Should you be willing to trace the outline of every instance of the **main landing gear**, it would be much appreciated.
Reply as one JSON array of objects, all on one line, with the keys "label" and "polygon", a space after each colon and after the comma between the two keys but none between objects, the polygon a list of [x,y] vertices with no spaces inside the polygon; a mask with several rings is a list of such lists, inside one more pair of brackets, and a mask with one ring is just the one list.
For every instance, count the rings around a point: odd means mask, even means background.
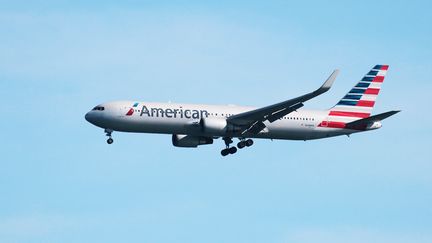
[{"label": "main landing gear", "polygon": [[224,149],[221,151],[221,155],[223,156],[227,156],[229,154],[235,154],[237,152],[237,148],[235,147],[230,147],[230,144],[234,143],[233,142],[231,138],[227,137],[223,138],[224,141],[226,146],[226,149]]},{"label": "main landing gear", "polygon": [[[221,155],[225,157],[226,156],[230,154],[234,154],[237,152],[237,148],[233,146],[234,147],[230,147],[230,143],[231,145],[233,143],[232,138],[227,137],[223,138],[224,142],[225,142],[226,148],[221,151]],[[246,139],[248,140],[242,139],[241,139],[239,143],[237,145],[238,149],[243,149],[243,148],[252,146],[254,142],[253,141],[252,139]]]},{"label": "main landing gear", "polygon": [[252,146],[254,143],[252,139],[249,139],[245,140],[241,140],[237,145],[237,146],[239,149],[243,149],[243,148]]},{"label": "main landing gear", "polygon": [[107,139],[107,143],[110,144],[111,144],[115,141],[112,139],[112,134],[113,130],[109,129],[105,129],[106,136],[110,137]]}]

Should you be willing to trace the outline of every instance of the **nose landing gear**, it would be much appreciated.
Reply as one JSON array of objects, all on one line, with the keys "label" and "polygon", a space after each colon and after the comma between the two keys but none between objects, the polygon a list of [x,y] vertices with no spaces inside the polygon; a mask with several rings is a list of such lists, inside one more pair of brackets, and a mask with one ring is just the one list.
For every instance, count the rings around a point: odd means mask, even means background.
[{"label": "nose landing gear", "polygon": [[110,144],[111,144],[115,141],[112,139],[112,134],[113,130],[109,129],[105,129],[106,136],[110,137],[107,139],[107,143]]}]

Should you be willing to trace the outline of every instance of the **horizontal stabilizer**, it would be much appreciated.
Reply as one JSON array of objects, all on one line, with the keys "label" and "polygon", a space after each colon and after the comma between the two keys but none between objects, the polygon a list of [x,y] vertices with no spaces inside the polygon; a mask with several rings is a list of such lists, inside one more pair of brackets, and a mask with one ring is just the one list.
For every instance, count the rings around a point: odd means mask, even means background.
[{"label": "horizontal stabilizer", "polygon": [[391,116],[400,112],[400,110],[396,111],[391,111],[368,117],[369,118],[366,118],[354,121],[346,124],[345,128],[352,129],[356,129],[360,127],[364,127],[374,122],[378,122],[383,120]]}]

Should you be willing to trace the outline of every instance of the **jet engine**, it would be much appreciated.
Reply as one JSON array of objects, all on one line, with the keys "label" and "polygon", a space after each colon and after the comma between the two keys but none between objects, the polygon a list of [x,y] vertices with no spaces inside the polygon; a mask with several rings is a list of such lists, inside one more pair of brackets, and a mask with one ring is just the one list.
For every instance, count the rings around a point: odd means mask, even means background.
[{"label": "jet engine", "polygon": [[213,144],[213,138],[208,137],[204,137],[185,135],[179,135],[175,134],[173,135],[172,136],[172,142],[175,147],[195,148],[200,145],[211,144]]},{"label": "jet engine", "polygon": [[223,136],[227,134],[228,133],[233,133],[240,132],[242,128],[241,127],[230,124],[225,120],[227,119],[209,118],[202,118],[200,122],[201,128],[203,133],[219,136]]}]

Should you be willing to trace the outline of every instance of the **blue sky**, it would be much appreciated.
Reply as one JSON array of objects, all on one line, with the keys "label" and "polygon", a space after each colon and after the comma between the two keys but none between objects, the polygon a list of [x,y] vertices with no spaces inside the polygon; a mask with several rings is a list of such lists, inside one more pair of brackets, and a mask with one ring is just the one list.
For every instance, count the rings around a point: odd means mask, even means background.
[{"label": "blue sky", "polygon": [[[276,243],[343,242],[432,242],[432,160],[430,136],[432,119],[428,98],[431,88],[432,52],[431,5],[429,1],[370,1],[354,2],[218,1],[214,3],[199,1],[0,1],[0,98],[2,137],[0,149],[0,242],[272,242]],[[107,146],[103,132],[85,121],[83,115],[95,105],[109,100],[130,99],[146,101],[252,105],[263,106],[308,92],[318,87],[336,67],[342,71],[331,91],[307,103],[306,108],[329,108],[375,64],[390,64],[390,69],[375,109],[376,113],[396,109],[404,111],[385,121],[383,129],[364,134],[307,142],[257,140],[255,147],[226,158],[219,156],[223,141],[194,150],[173,148],[169,135],[128,134],[114,133],[115,144]]]}]

